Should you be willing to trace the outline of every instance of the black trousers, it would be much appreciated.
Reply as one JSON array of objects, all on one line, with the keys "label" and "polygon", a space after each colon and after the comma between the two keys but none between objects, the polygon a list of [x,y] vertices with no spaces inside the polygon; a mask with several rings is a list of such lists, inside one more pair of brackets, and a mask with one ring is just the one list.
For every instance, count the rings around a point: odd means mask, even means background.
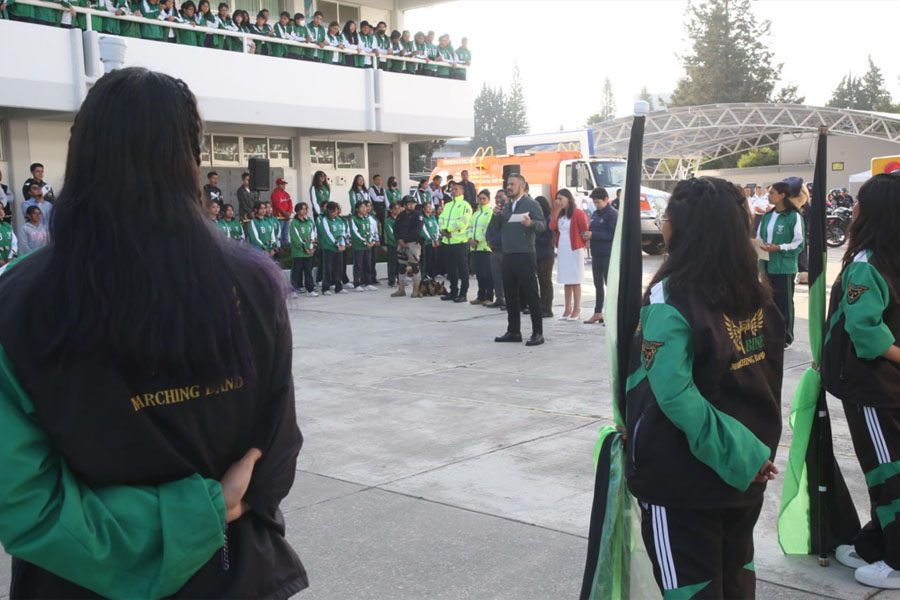
[{"label": "black trousers", "polygon": [[755,599],[756,582],[753,561],[754,552],[753,531],[762,507],[762,498],[750,506],[721,509],[677,509],[658,506],[641,502],[641,522],[642,536],[653,566],[655,579],[664,595],[671,590],[684,591],[679,597],[697,599]]},{"label": "black trousers", "polygon": [[446,244],[441,243],[435,248],[436,260],[435,262],[436,266],[436,273],[440,275],[448,275],[448,260],[447,258],[448,252]]},{"label": "black trousers", "polygon": [[454,297],[460,296],[465,297],[468,290],[469,279],[468,258],[468,243],[462,242],[463,243],[449,244],[445,245],[446,250],[448,279],[450,283],[450,289],[449,294]]},{"label": "black trousers", "polygon": [[439,248],[433,247],[429,242],[423,242],[422,246],[423,276],[433,280],[438,274],[438,256]]},{"label": "black trousers", "polygon": [[370,285],[375,284],[374,269],[374,253],[372,248],[360,250],[353,250],[353,283],[354,287]]},{"label": "black trousers", "polygon": [[553,293],[552,271],[555,258],[551,258],[537,261],[537,271],[541,305],[542,311],[552,311]]},{"label": "black trousers", "polygon": [[343,253],[338,251],[323,250],[323,263],[324,269],[322,285],[323,291],[327,291],[330,286],[334,286],[336,292],[341,291],[342,287],[343,274],[346,270],[343,261]]},{"label": "black trousers", "polygon": [[533,334],[542,334],[542,323],[543,323],[537,279],[537,266],[535,253],[509,253],[503,255],[503,282],[508,318],[508,326],[507,331],[511,333],[521,333],[520,294],[527,299],[527,303],[530,313]]},{"label": "black trousers", "polygon": [[291,280],[291,285],[294,290],[298,290],[305,287],[308,292],[312,292],[314,288],[314,282],[312,272],[314,257],[296,257],[292,259]]},{"label": "black trousers", "polygon": [[900,570],[900,511],[896,504],[900,498],[900,474],[893,468],[900,459],[900,409],[891,407],[873,407],[863,406],[844,401],[843,405],[855,452],[866,479],[871,505],[871,521],[864,526],[854,539],[854,545],[859,556],[870,563],[883,560],[894,569]]},{"label": "black trousers", "polygon": [[387,245],[387,264],[388,282],[391,287],[397,280],[398,265],[397,252],[397,246],[393,246]]},{"label": "black trousers", "polygon": [[610,258],[610,256],[595,256],[592,257],[592,272],[596,298],[594,313],[602,313],[605,297],[605,289]]},{"label": "black trousers", "polygon": [[478,285],[477,300],[488,301],[493,301],[493,283],[490,264],[491,252],[485,250],[481,251],[472,251],[472,256]]},{"label": "black trousers", "polygon": [[[793,342],[794,338],[794,274],[772,274],[767,271],[766,275],[769,281],[773,291],[773,301],[785,320],[785,343],[789,344]],[[765,263],[767,270],[769,262]]]}]

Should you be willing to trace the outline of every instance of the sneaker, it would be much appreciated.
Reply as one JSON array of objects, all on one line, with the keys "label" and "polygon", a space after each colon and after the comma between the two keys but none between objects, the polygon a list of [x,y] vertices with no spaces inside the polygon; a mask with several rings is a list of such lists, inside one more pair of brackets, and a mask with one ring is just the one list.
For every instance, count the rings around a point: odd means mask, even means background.
[{"label": "sneaker", "polygon": [[792,345],[792,343],[785,343],[784,349],[785,351],[791,349]]},{"label": "sneaker", "polygon": [[377,291],[379,288],[373,285],[368,285],[364,287],[365,291]]},{"label": "sneaker", "polygon": [[838,562],[845,566],[856,569],[866,566],[870,564],[860,557],[857,553],[854,546],[849,544],[844,544],[842,545],[838,545],[835,551],[835,557]]},{"label": "sneaker", "polygon": [[316,292],[315,290],[310,292],[307,294],[311,297],[317,297],[319,296],[318,292]]},{"label": "sneaker", "polygon": [[855,572],[855,579],[862,584],[877,588],[886,589],[900,589],[900,571],[894,569],[888,565],[883,561],[879,561],[874,563],[857,568]]},{"label": "sneaker", "polygon": [[308,292],[304,289],[306,288],[300,288],[300,289],[296,291],[296,293],[301,294],[305,294]]},{"label": "sneaker", "polygon": [[292,291],[290,295],[291,299],[296,299],[298,298],[298,294],[296,291]]},{"label": "sneaker", "polygon": [[348,294],[348,290],[346,289],[342,289],[336,293],[343,294]]},{"label": "sneaker", "polygon": [[350,288],[353,289],[357,292],[365,292],[366,290],[366,288],[362,286],[359,286],[355,288]]},{"label": "sneaker", "polygon": [[329,296],[333,295],[334,291],[333,293],[330,289],[323,292],[324,297],[325,296]]}]

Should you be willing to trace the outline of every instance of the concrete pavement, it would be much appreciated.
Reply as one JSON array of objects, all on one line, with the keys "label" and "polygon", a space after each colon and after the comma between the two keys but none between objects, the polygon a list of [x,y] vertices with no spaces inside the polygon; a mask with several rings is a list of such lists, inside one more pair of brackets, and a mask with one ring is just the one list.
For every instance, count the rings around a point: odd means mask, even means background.
[{"label": "concrete pavement", "polygon": [[[581,584],[593,488],[592,452],[598,428],[611,422],[604,327],[544,319],[546,345],[534,348],[492,342],[505,328],[505,313],[483,307],[442,302],[437,299],[388,298],[390,291],[384,287],[378,292],[289,300],[294,336],[294,357],[298,421],[306,439],[293,489],[283,504],[289,538],[309,570],[311,587],[299,597],[311,599],[449,599],[470,598],[551,599],[576,597]],[[775,528],[782,479],[770,486],[756,534],[758,598],[900,599],[900,594],[866,588],[854,582],[852,571],[841,566],[819,567],[814,557],[785,557],[778,547]],[[783,415],[787,423],[793,391],[810,358],[806,336],[806,287],[797,286],[798,341],[786,355]],[[864,521],[868,500],[839,403],[832,403],[835,450]],[[782,474],[791,437],[786,425],[777,462]],[[582,317],[588,317],[594,294],[588,269]],[[0,570],[0,596],[8,591],[8,562]],[[648,279],[661,260],[645,256],[645,274]],[[561,314],[562,288],[556,289],[554,313]],[[530,322],[523,320],[523,335],[530,333]]]}]

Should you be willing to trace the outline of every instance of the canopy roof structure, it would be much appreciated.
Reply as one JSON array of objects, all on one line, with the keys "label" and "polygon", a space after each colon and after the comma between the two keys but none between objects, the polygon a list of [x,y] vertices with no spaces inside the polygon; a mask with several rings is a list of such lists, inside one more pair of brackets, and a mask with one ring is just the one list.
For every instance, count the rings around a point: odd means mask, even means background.
[{"label": "canopy roof structure", "polygon": [[[900,143],[900,115],[854,110],[801,105],[766,103],[733,103],[670,108],[649,113],[646,118],[644,142],[645,172],[646,178],[682,178],[693,172],[700,163],[745,152],[752,149],[776,145],[781,135],[818,131],[820,127],[827,127],[831,134],[855,136]],[[633,116],[628,116],[594,125],[594,150],[597,155],[626,155]]]}]

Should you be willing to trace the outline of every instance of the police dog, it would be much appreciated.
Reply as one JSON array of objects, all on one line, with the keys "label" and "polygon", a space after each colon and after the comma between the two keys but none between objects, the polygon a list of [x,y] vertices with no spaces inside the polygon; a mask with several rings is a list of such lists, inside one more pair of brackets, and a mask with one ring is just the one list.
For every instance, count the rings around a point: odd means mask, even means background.
[{"label": "police dog", "polygon": [[440,296],[448,293],[447,289],[443,282],[435,279],[426,278],[422,280],[420,287],[421,296]]}]

